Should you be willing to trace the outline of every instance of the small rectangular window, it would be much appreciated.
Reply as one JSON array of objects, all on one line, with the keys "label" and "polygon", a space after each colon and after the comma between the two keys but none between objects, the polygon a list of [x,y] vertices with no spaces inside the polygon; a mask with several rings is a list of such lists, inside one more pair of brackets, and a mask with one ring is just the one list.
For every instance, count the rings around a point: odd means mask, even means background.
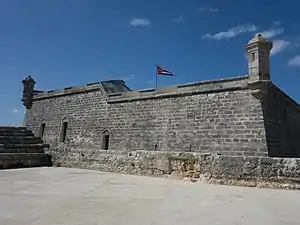
[{"label": "small rectangular window", "polygon": [[43,122],[40,126],[39,135],[40,138],[43,138],[46,124],[44,123]]},{"label": "small rectangular window", "polygon": [[60,136],[60,142],[65,142],[67,132],[68,122],[63,122],[62,125]]},{"label": "small rectangular window", "polygon": [[109,135],[106,134],[103,136],[102,149],[107,150],[108,150],[109,144]]}]

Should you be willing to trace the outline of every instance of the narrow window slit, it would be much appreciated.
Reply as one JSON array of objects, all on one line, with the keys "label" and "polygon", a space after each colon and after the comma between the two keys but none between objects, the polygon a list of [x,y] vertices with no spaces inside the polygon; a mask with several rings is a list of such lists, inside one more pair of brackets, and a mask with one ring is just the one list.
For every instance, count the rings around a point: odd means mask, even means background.
[{"label": "narrow window slit", "polygon": [[103,133],[102,142],[102,149],[104,150],[108,150],[109,146],[109,133],[110,132],[106,131]]},{"label": "narrow window slit", "polygon": [[67,130],[68,126],[68,122],[63,122],[62,125],[60,137],[60,142],[65,142],[66,138]]},{"label": "narrow window slit", "polygon": [[39,137],[42,139],[44,137],[44,133],[46,125],[45,123],[41,123],[39,131]]}]

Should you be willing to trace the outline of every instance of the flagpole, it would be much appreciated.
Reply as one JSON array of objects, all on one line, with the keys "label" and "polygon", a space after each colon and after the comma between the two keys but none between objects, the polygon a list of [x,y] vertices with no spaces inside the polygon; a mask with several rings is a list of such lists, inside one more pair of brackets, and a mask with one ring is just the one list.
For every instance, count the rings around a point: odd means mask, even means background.
[{"label": "flagpole", "polygon": [[158,82],[158,78],[157,67],[156,69],[156,88],[157,90]]}]

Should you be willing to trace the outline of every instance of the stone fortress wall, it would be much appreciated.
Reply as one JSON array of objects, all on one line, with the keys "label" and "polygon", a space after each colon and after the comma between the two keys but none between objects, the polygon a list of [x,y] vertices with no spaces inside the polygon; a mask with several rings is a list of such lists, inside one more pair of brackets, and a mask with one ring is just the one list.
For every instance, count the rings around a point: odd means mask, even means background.
[{"label": "stone fortress wall", "polygon": [[295,158],[300,156],[300,145],[298,139],[300,135],[300,106],[271,82],[269,71],[269,54],[273,44],[257,34],[246,46],[249,58],[248,75],[240,77],[135,91],[130,90],[123,81],[106,81],[93,83],[78,87],[70,87],[59,90],[41,92],[33,91],[32,96],[23,101],[27,108],[24,123],[26,127],[42,137],[50,146],[49,153],[52,154],[54,164],[64,166],[99,169],[105,171],[119,172],[166,176],[172,175],[185,177],[204,178],[208,180],[239,181],[293,183],[298,183],[300,178],[295,179],[295,174],[300,176],[300,161]]}]

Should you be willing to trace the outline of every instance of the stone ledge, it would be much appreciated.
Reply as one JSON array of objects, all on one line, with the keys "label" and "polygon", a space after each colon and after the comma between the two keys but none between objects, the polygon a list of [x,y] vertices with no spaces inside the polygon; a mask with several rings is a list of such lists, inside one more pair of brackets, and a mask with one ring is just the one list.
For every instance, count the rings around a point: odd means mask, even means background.
[{"label": "stone ledge", "polygon": [[70,95],[87,92],[98,91],[101,89],[101,84],[96,82],[92,84],[88,84],[85,86],[79,86],[67,87],[63,89],[61,89],[46,91],[38,93],[35,93],[33,96],[33,101],[38,100],[49,98],[59,97],[61,96]]},{"label": "stone ledge", "polygon": [[125,152],[121,151],[90,150],[91,151],[73,152],[59,152],[52,151],[54,165],[58,166],[82,168],[99,170],[109,172],[116,172],[151,176],[172,177],[183,179],[197,180],[210,183],[229,184],[248,186],[300,189],[300,159],[290,158],[254,157],[240,156],[228,156],[209,154],[171,152],[135,151],[129,151]]},{"label": "stone ledge", "polygon": [[117,103],[135,101],[152,99],[163,98],[168,98],[172,97],[185,96],[199,94],[214,93],[239,90],[247,89],[248,75],[239,77],[223,79],[207,81],[193,83],[181,85],[176,85],[164,87],[160,87],[156,89],[152,89],[131,91],[121,93],[117,94],[109,94],[107,98],[107,103]]},{"label": "stone ledge", "polygon": [[0,153],[0,169],[22,168],[30,167],[43,166],[51,166],[52,164],[50,155],[43,153]]},{"label": "stone ledge", "polygon": [[201,93],[205,93],[225,91],[237,89],[247,86],[248,76],[246,75],[237,77],[204,81],[185,84],[162,87],[156,89],[134,90],[130,90],[128,87],[128,91],[120,92],[113,92],[111,93],[107,92],[104,83],[108,81],[90,83],[82,86],[77,86],[67,87],[62,89],[52,90],[42,92],[38,92],[34,93],[33,97],[33,101],[50,98],[53,98],[68,95],[72,95],[87,92],[99,91],[103,90],[107,97],[107,102],[128,101],[146,99],[151,98],[168,97],[184,95]]},{"label": "stone ledge", "polygon": [[124,81],[122,80],[107,80],[105,81],[88,83],[88,84],[81,86],[74,86],[66,87],[62,89],[51,90],[47,91],[34,91],[33,96],[33,100],[38,100],[42,99],[58,97],[68,95],[72,95],[81,93],[97,91],[101,91],[104,94],[120,92],[124,91],[128,91],[131,89],[126,86]]}]

